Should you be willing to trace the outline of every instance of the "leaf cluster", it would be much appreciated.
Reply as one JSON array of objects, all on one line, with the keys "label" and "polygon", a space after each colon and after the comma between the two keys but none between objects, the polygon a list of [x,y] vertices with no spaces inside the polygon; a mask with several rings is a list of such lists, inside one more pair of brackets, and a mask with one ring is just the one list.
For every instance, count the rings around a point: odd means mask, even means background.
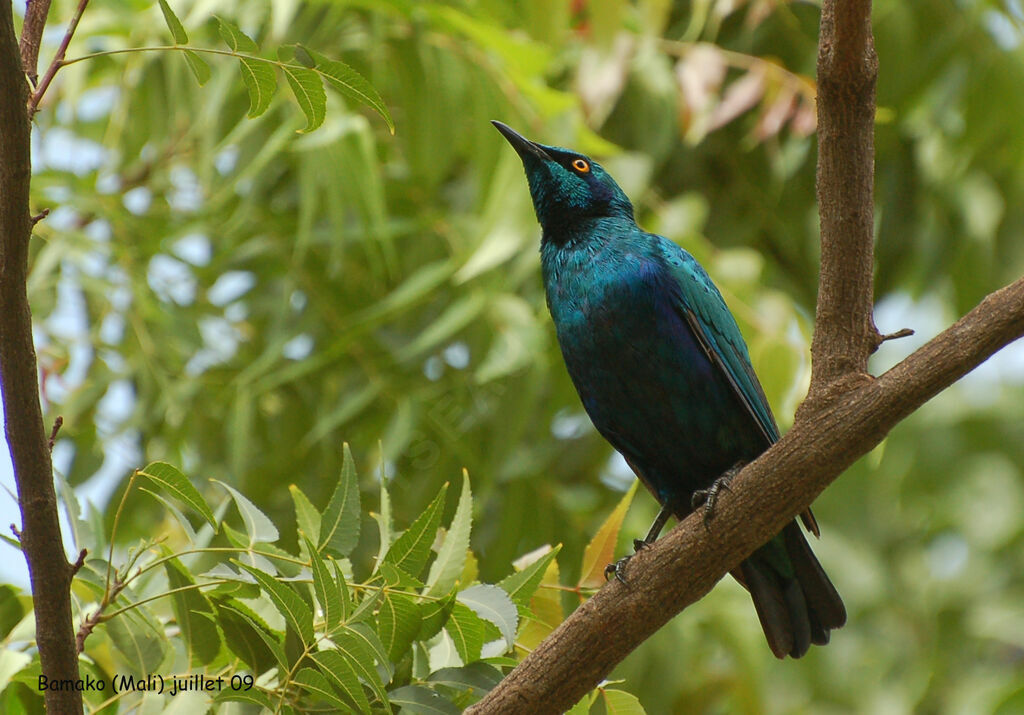
[{"label": "leaf cluster", "polygon": [[[354,460],[346,444],[342,469],[327,507],[318,510],[295,484],[290,487],[300,547],[293,552],[279,547],[280,533],[274,522],[239,490],[220,482],[224,495],[213,507],[185,475],[166,462],[155,462],[133,473],[128,487],[148,493],[167,511],[166,533],[154,534],[124,551],[93,531],[93,525],[72,509],[81,546],[94,555],[86,559],[73,584],[83,666],[88,676],[108,684],[102,692],[86,694],[91,708],[131,709],[143,702],[170,707],[182,694],[171,695],[170,678],[203,677],[222,684],[205,695],[205,704],[217,711],[225,702],[246,702],[276,712],[339,711],[457,713],[481,697],[539,634],[533,604],[545,590],[557,589],[557,548],[533,554],[496,585],[480,583],[475,574],[476,559],[469,548],[473,503],[468,474],[464,474],[453,517],[442,527],[447,485],[443,487],[425,511],[402,531],[394,529],[387,489],[382,485],[378,530],[379,555],[369,572],[358,576],[349,557],[360,541],[361,506]],[[31,610],[14,588],[8,587],[0,617],[5,644],[0,699],[9,708],[35,710],[41,702],[38,657],[28,643],[17,646],[31,631]],[[163,693],[141,685],[157,675],[169,681]],[[562,620],[560,604],[556,616],[544,626],[548,630]]]}]

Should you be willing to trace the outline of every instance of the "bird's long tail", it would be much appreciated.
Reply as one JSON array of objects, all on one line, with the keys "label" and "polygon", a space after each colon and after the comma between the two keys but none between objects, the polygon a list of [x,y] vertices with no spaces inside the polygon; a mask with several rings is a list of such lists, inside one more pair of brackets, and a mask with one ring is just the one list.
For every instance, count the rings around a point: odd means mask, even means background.
[{"label": "bird's long tail", "polygon": [[798,524],[793,520],[779,534],[740,565],[732,574],[750,591],[760,621],[771,650],[780,659],[788,655],[797,659],[806,653],[811,643],[822,645],[828,643],[830,630],[841,627],[846,621],[845,607],[839,595],[810,548]]}]

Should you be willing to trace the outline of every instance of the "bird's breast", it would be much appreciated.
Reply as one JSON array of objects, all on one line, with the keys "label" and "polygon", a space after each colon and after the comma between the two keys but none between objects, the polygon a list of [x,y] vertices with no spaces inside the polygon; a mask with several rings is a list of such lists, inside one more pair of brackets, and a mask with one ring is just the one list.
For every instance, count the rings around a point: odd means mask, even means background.
[{"label": "bird's breast", "polygon": [[605,251],[578,251],[573,254],[559,256],[561,260],[545,265],[545,285],[548,304],[559,335],[570,336],[613,328],[623,320],[640,319],[652,312],[657,287],[654,278],[656,267],[641,257],[630,253],[616,253]]}]

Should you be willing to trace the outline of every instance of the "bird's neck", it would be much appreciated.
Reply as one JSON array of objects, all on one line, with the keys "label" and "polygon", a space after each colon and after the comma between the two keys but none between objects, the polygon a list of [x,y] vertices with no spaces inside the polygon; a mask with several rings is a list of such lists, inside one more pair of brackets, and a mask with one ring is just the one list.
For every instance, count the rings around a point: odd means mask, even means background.
[{"label": "bird's neck", "polygon": [[591,244],[600,244],[639,230],[632,216],[613,215],[607,216],[579,217],[567,222],[545,222],[542,226],[542,244],[558,248],[582,247]]}]

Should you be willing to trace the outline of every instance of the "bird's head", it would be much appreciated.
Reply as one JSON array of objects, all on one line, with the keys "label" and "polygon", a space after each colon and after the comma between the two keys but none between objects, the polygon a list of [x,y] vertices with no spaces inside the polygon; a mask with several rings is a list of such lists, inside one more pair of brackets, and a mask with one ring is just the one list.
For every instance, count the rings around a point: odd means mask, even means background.
[{"label": "bird's head", "polygon": [[585,156],[567,149],[539,144],[531,141],[501,122],[491,121],[518,153],[524,165],[536,214],[547,236],[549,232],[559,234],[586,218],[615,217],[633,218],[633,208],[628,198],[614,180],[601,166]]}]

